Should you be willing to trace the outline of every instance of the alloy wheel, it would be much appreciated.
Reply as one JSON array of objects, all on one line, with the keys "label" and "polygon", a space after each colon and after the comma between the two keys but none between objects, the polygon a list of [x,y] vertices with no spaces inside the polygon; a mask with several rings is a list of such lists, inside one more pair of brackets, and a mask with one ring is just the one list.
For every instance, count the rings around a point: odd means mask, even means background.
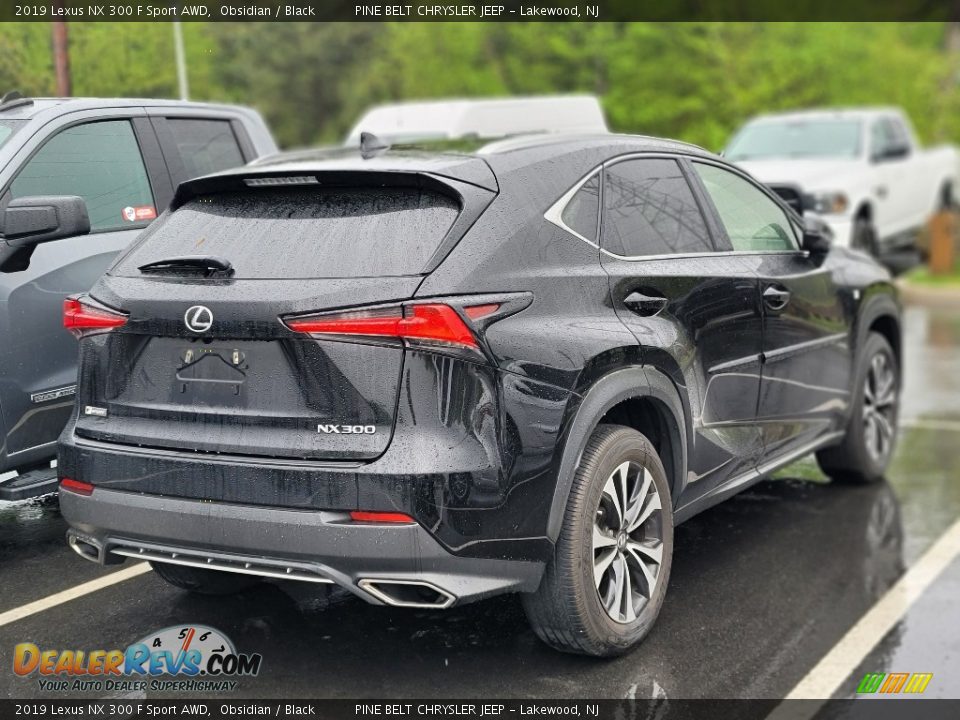
[{"label": "alloy wheel", "polygon": [[663,529],[662,504],[650,471],[637,462],[625,462],[616,468],[606,480],[595,516],[592,545],[595,583],[600,601],[610,618],[619,623],[629,623],[635,621],[642,609],[653,596],[663,559]]},{"label": "alloy wheel", "polygon": [[864,427],[864,440],[868,454],[875,463],[885,460],[892,448],[896,433],[897,399],[897,377],[891,362],[885,353],[876,353],[871,360],[864,383],[863,419]]}]

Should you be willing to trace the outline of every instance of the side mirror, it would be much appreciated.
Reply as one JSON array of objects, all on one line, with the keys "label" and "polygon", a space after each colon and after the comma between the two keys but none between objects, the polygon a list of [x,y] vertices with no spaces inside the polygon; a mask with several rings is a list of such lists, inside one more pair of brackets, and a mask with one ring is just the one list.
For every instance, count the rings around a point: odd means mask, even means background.
[{"label": "side mirror", "polygon": [[910,155],[910,146],[905,144],[901,145],[889,146],[882,151],[875,154],[872,158],[874,162],[880,162],[903,159]]},{"label": "side mirror", "polygon": [[76,196],[34,196],[11,200],[0,216],[0,272],[17,272],[27,268],[34,248],[37,244],[90,233],[90,221],[84,200]]},{"label": "side mirror", "polygon": [[9,203],[0,218],[0,235],[9,247],[21,247],[89,233],[90,223],[86,206],[84,200],[77,196],[36,196],[14,199]]},{"label": "side mirror", "polygon": [[808,252],[812,255],[821,255],[825,254],[829,251],[833,238],[833,233],[829,226],[823,221],[818,218],[806,217],[804,220],[804,226],[802,242],[802,249]]}]

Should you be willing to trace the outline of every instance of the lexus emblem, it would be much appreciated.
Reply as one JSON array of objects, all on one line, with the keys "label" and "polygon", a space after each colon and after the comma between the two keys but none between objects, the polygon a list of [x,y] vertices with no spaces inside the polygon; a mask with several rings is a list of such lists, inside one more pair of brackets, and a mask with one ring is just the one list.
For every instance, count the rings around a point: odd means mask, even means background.
[{"label": "lexus emblem", "polygon": [[212,327],[213,319],[213,315],[211,310],[205,306],[197,305],[187,309],[184,316],[184,321],[188,330],[198,333],[202,333],[207,331]]}]

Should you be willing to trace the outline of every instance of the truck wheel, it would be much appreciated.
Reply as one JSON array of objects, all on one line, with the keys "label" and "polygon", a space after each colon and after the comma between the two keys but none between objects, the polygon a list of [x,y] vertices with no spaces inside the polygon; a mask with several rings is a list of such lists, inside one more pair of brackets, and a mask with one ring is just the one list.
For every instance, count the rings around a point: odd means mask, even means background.
[{"label": "truck wheel", "polygon": [[227,595],[236,593],[260,583],[258,579],[252,576],[242,574],[157,562],[151,562],[150,564],[155,573],[167,583],[181,589],[204,595]]},{"label": "truck wheel", "polygon": [[660,612],[668,582],[672,559],[673,521],[671,499],[663,465],[648,439],[633,429],[616,425],[600,425],[590,438],[577,469],[555,551],[537,591],[523,596],[523,605],[533,629],[541,640],[558,650],[597,656],[615,656],[630,650],[646,636]]},{"label": "truck wheel", "polygon": [[888,341],[880,333],[870,332],[860,355],[855,382],[856,393],[853,402],[851,416],[844,439],[839,445],[818,451],[816,455],[818,463],[823,471],[836,480],[866,483],[881,480],[888,466],[896,443],[899,393],[899,371],[895,355]]},{"label": "truck wheel", "polygon": [[876,231],[869,219],[865,217],[859,217],[854,220],[851,244],[854,249],[860,250],[870,255],[875,258],[879,256],[879,243],[877,237]]}]

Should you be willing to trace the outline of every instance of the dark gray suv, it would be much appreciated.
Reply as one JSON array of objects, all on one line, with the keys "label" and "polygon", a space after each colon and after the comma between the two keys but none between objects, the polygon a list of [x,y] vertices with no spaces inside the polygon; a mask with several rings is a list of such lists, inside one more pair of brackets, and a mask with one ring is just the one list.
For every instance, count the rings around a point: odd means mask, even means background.
[{"label": "dark gray suv", "polygon": [[[0,500],[12,500],[56,489],[56,476],[49,466],[55,454],[55,441],[70,414],[76,387],[76,354],[73,339],[61,328],[62,297],[89,289],[119,251],[128,245],[168,204],[180,181],[240,165],[277,149],[260,115],[246,108],[165,100],[131,99],[29,99],[10,92],[0,100]],[[37,223],[44,226],[44,234],[36,235]]]}]

